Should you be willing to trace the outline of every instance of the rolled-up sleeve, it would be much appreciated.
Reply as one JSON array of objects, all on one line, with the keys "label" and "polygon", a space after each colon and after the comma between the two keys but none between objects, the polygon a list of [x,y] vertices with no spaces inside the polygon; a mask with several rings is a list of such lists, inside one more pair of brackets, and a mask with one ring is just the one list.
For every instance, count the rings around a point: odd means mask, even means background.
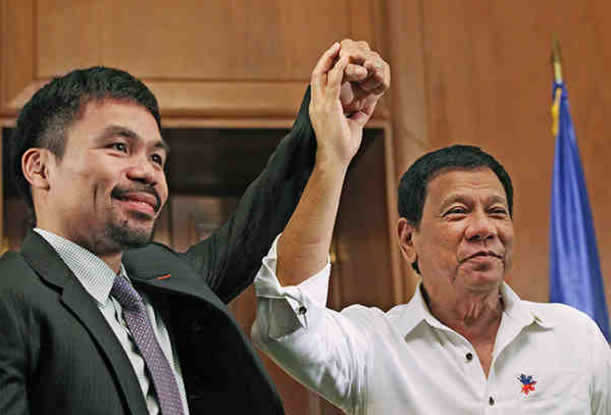
[{"label": "rolled-up sleeve", "polygon": [[281,287],[276,275],[276,268],[277,258],[276,249],[278,237],[274,241],[268,255],[263,259],[261,267],[255,279],[255,289],[259,304],[269,304],[265,307],[258,307],[257,320],[261,317],[272,332],[267,334],[275,339],[287,335],[300,328],[306,328],[320,318],[327,301],[330,266],[328,262],[323,269],[297,286]]},{"label": "rolled-up sleeve", "polygon": [[326,308],[330,270],[328,261],[323,269],[297,286],[281,286],[276,276],[276,238],[255,279],[255,287],[257,298],[257,316],[252,328],[252,338],[256,345],[295,378],[306,386],[320,393],[331,402],[345,410],[351,410],[363,396],[362,392],[367,344],[363,334],[351,319],[341,313]]}]

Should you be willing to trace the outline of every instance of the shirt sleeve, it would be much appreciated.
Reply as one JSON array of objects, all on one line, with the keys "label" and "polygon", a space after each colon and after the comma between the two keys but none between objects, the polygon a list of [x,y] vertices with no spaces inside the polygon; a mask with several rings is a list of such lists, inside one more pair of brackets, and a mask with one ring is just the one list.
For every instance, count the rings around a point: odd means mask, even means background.
[{"label": "shirt sleeve", "polygon": [[[274,241],[268,255],[263,258],[261,267],[255,279],[255,291],[259,301],[278,299],[290,308],[289,312],[269,315],[271,326],[276,329],[282,327],[282,331],[274,330],[273,338],[277,339],[292,332],[301,327],[307,327],[309,320],[321,319],[320,313],[324,312],[324,308],[327,302],[328,288],[330,272],[330,264],[328,263],[317,273],[298,285],[282,287],[279,282],[276,275],[277,255],[277,246],[278,236]],[[311,304],[318,306],[310,308]]]},{"label": "shirt sleeve", "polygon": [[364,386],[367,352],[367,343],[364,332],[360,329],[357,321],[342,313],[326,308],[330,270],[329,262],[317,273],[299,285],[281,287],[276,275],[276,238],[255,279],[255,287],[257,298],[257,315],[252,330],[252,338],[257,346],[293,377],[306,386],[320,394],[334,404],[346,411],[352,412],[364,398]]},{"label": "shirt sleeve", "polygon": [[588,336],[593,343],[590,349],[592,360],[592,371],[593,375],[592,388],[592,413],[596,415],[607,415],[611,413],[611,349],[603,335],[596,325],[592,321],[592,335]]}]

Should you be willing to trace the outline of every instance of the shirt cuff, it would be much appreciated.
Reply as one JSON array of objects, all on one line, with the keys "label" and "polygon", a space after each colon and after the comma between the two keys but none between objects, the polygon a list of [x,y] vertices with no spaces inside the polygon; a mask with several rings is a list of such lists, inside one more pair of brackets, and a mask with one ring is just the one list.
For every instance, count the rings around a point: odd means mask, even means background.
[{"label": "shirt cuff", "polygon": [[328,258],[326,265],[318,272],[299,284],[294,286],[281,286],[276,275],[277,257],[277,242],[280,235],[278,235],[274,241],[267,255],[263,258],[261,267],[254,281],[255,289],[257,297],[272,299],[285,299],[288,303],[303,327],[307,327],[307,320],[305,317],[308,310],[306,305],[311,304],[324,308],[327,302],[329,280],[331,267]]}]

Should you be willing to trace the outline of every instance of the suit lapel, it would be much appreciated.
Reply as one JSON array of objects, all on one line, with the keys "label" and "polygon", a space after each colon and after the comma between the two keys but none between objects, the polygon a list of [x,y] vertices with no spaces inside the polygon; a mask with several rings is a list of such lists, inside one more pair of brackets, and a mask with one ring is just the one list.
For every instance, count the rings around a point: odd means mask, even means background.
[{"label": "suit lapel", "polygon": [[144,398],[136,376],[128,359],[122,347],[98,308],[94,300],[84,289],[53,248],[38,234],[30,232],[24,241],[21,252],[26,260],[39,275],[44,280],[56,286],[62,291],[61,302],[83,325],[97,344],[109,363],[110,369],[114,374],[124,395],[127,404],[132,414],[144,414],[148,413]]},{"label": "suit lapel", "polygon": [[200,275],[196,274],[188,262],[179,259],[175,253],[167,252],[153,244],[151,244],[144,248],[126,251],[123,257],[123,263],[130,278],[136,285],[149,290],[164,290],[168,292],[194,297],[207,302],[227,313],[226,306],[204,281]]},{"label": "suit lapel", "polygon": [[147,290],[162,290],[174,292],[176,294],[180,294],[198,298],[212,304],[221,310],[225,310],[226,306],[212,291],[206,284],[200,281],[196,284],[190,281],[180,278],[173,278],[171,274],[165,274],[159,277],[143,279],[143,278],[134,277],[133,280],[134,284]]},{"label": "suit lapel", "polygon": [[[249,390],[249,402],[258,404],[248,409],[255,413],[266,413],[262,408],[270,409],[269,413],[283,413],[274,408],[282,407],[272,382],[245,335],[227,307],[211,289],[202,276],[193,269],[191,263],[176,253],[156,244],[150,244],[143,248],[125,251],[123,258],[123,263],[134,285],[148,294],[151,300],[163,315],[164,321],[173,323],[173,328],[169,331],[179,356],[192,413],[197,412],[197,408],[205,408],[208,404],[213,405],[223,399],[211,392],[219,385],[227,385],[231,389],[245,388]],[[235,371],[226,369],[234,366],[239,361],[239,375],[235,376]],[[228,405],[225,401],[219,408]],[[209,376],[215,378],[208,383]],[[217,347],[226,348],[221,351]]]}]

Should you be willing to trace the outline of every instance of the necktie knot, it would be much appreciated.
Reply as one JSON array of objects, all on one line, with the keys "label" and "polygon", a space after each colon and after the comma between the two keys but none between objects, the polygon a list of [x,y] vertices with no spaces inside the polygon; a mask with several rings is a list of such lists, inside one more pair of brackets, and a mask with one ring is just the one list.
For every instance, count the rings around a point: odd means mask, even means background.
[{"label": "necktie knot", "polygon": [[127,279],[120,275],[116,275],[110,294],[119,302],[124,309],[131,310],[137,310],[141,307],[143,307],[143,303],[141,297],[131,285]]}]

